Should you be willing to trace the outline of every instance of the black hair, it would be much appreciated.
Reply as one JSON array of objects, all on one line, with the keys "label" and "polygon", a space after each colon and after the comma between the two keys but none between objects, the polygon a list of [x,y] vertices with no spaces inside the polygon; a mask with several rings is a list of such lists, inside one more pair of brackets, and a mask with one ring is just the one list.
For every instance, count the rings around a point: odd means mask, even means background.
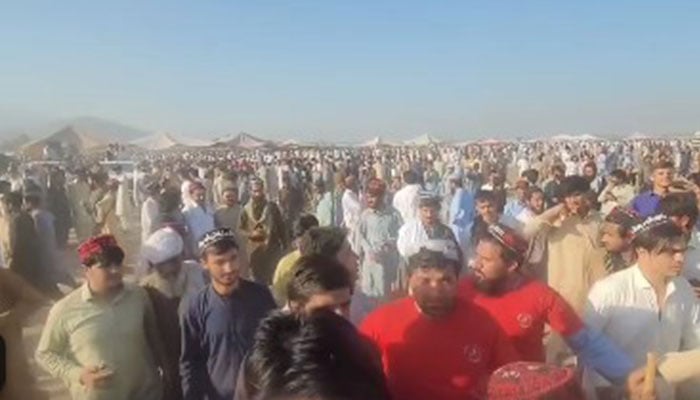
[{"label": "black hair", "polygon": [[336,257],[347,240],[347,232],[341,228],[335,227],[315,227],[308,230],[300,239],[299,249],[302,255],[321,254],[331,257]]},{"label": "black hair", "polygon": [[537,193],[540,193],[544,195],[544,191],[540,188],[536,186],[531,186],[526,190],[525,197],[527,201],[531,200],[532,196]]},{"label": "black hair", "polygon": [[28,193],[30,194],[25,194],[24,199],[24,201],[28,204],[33,207],[39,207],[41,204],[41,195],[37,193]]},{"label": "black hair", "polygon": [[463,264],[459,261],[450,259],[440,252],[423,248],[408,258],[407,271],[410,277],[416,270],[423,269],[433,269],[446,270],[452,268],[458,278]]},{"label": "black hair", "polygon": [[692,193],[681,192],[683,193],[671,193],[661,199],[659,206],[659,212],[670,217],[681,217],[686,216],[690,219],[689,224],[690,228],[694,227],[698,219],[698,209],[696,196]]},{"label": "black hair", "polygon": [[614,169],[610,174],[610,176],[614,177],[621,181],[623,183],[627,183],[628,178],[627,175],[626,171],[622,169]]},{"label": "black hair", "polygon": [[577,175],[568,176],[563,179],[559,187],[559,195],[562,197],[566,197],[571,196],[577,194],[587,194],[590,190],[590,183],[584,177]]},{"label": "black hair", "polygon": [[317,218],[312,214],[303,214],[296,220],[292,229],[292,238],[298,238],[302,236],[310,229],[319,226],[319,222]]},{"label": "black hair", "polygon": [[293,273],[291,278],[287,284],[287,294],[288,300],[304,304],[315,294],[346,288],[352,290],[353,286],[350,275],[347,269],[339,262],[335,258],[320,254],[314,254],[312,255],[302,256],[294,265],[292,269]]},{"label": "black hair", "polygon": [[413,184],[417,183],[419,179],[416,173],[412,170],[409,170],[404,172],[402,176],[404,183],[409,184]]},{"label": "black hair", "polygon": [[296,398],[311,398],[317,400],[386,400],[390,398],[378,354],[347,320],[331,312],[320,312],[307,317],[279,311],[272,313],[259,324],[249,356],[242,365],[243,389],[248,398],[260,400],[278,400]]},{"label": "black hair", "polygon": [[474,199],[475,203],[485,202],[489,202],[493,204],[494,205],[496,205],[496,197],[493,191],[485,190],[480,190],[475,193]]},{"label": "black hair", "polygon": [[684,243],[686,242],[686,238],[681,228],[676,225],[673,222],[669,221],[667,223],[661,224],[635,234],[632,243],[635,248],[640,248],[649,251],[662,252],[669,249],[675,244],[680,242]]},{"label": "black hair", "polygon": [[201,252],[201,259],[206,260],[209,255],[221,255],[226,253],[233,249],[239,249],[239,246],[236,240],[230,239],[221,239],[207,246]]},{"label": "black hair", "polygon": [[106,247],[103,251],[90,257],[86,259],[83,263],[86,267],[91,267],[99,263],[102,267],[106,267],[114,265],[122,265],[125,257],[125,254],[122,248],[117,246],[109,246],[111,247]]},{"label": "black hair", "polygon": [[7,193],[3,196],[3,201],[7,204],[9,208],[16,210],[20,210],[22,207],[22,193],[15,191]]},{"label": "black hair", "polygon": [[522,172],[521,177],[525,178],[531,185],[535,185],[539,179],[539,171],[535,169],[529,169]]}]

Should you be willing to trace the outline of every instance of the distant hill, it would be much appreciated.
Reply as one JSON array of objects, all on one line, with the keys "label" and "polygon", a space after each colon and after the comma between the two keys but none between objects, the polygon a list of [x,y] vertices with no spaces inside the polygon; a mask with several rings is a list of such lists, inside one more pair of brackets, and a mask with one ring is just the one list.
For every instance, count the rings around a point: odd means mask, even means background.
[{"label": "distant hill", "polygon": [[110,142],[127,142],[150,135],[152,132],[111,120],[95,117],[86,116],[73,118],[46,121],[26,120],[24,124],[14,119],[11,124],[3,124],[4,121],[0,120],[0,149],[7,151],[5,143],[10,144],[14,147],[24,144],[30,141],[42,139],[63,129],[70,127],[79,132],[88,133],[96,137],[106,139]]},{"label": "distant hill", "polygon": [[26,134],[20,134],[9,137],[8,139],[0,140],[0,152],[12,152],[16,150],[21,146],[29,142],[32,139]]}]

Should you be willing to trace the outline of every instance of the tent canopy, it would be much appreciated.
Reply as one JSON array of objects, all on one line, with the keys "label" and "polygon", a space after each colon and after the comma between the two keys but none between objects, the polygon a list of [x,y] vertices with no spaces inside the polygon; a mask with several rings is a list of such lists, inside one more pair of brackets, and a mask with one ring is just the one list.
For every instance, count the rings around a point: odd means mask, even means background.
[{"label": "tent canopy", "polygon": [[380,137],[377,136],[372,139],[360,144],[358,147],[387,147],[396,146],[396,144],[385,140]]},{"label": "tent canopy", "polygon": [[210,146],[209,142],[203,140],[178,136],[167,132],[156,132],[158,133],[131,141],[130,144],[151,151],[163,150],[176,147],[201,147]]},{"label": "tent canopy", "polygon": [[404,142],[405,145],[414,146],[425,146],[442,143],[442,141],[434,137],[429,134],[424,134]]},{"label": "tent canopy", "polygon": [[269,141],[256,137],[245,132],[242,132],[234,136],[230,135],[215,140],[215,143],[242,149],[248,149],[246,150],[255,149],[269,147],[273,147],[273,144]]}]

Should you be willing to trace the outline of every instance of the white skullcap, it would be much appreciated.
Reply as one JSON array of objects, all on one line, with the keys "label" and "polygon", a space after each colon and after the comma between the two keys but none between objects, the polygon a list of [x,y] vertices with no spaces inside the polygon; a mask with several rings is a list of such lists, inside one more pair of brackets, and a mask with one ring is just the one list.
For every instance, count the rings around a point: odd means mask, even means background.
[{"label": "white skullcap", "polygon": [[184,243],[182,238],[178,232],[168,226],[152,233],[142,246],[142,257],[152,264],[158,264],[171,259],[182,254],[184,247]]}]

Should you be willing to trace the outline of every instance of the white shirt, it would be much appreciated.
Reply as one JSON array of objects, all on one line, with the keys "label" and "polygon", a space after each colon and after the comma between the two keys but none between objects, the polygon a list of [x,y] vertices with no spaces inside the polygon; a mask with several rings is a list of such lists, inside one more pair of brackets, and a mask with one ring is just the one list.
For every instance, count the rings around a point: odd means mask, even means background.
[{"label": "white shirt", "polygon": [[159,206],[156,200],[149,196],[144,202],[142,206],[141,213],[141,221],[142,243],[145,243],[149,236],[157,229],[159,210]]},{"label": "white shirt", "polygon": [[351,190],[350,189],[346,189],[342,197],[343,222],[345,227],[350,231],[353,232],[356,225],[362,210],[361,204],[358,195]]},{"label": "white shirt", "polygon": [[[697,348],[700,344],[700,306],[690,285],[683,277],[677,277],[668,282],[664,309],[660,310],[654,289],[644,275],[636,264],[626,269],[615,273],[596,283],[592,288],[588,296],[588,303],[583,321],[591,330],[601,332],[631,357],[634,365],[645,365],[647,352],[653,351],[659,354]],[[593,377],[596,386],[607,386],[599,378]]]},{"label": "white shirt", "polygon": [[421,188],[419,184],[411,184],[405,186],[394,194],[392,204],[396,210],[400,213],[403,220],[408,221],[418,217],[419,193]]}]

